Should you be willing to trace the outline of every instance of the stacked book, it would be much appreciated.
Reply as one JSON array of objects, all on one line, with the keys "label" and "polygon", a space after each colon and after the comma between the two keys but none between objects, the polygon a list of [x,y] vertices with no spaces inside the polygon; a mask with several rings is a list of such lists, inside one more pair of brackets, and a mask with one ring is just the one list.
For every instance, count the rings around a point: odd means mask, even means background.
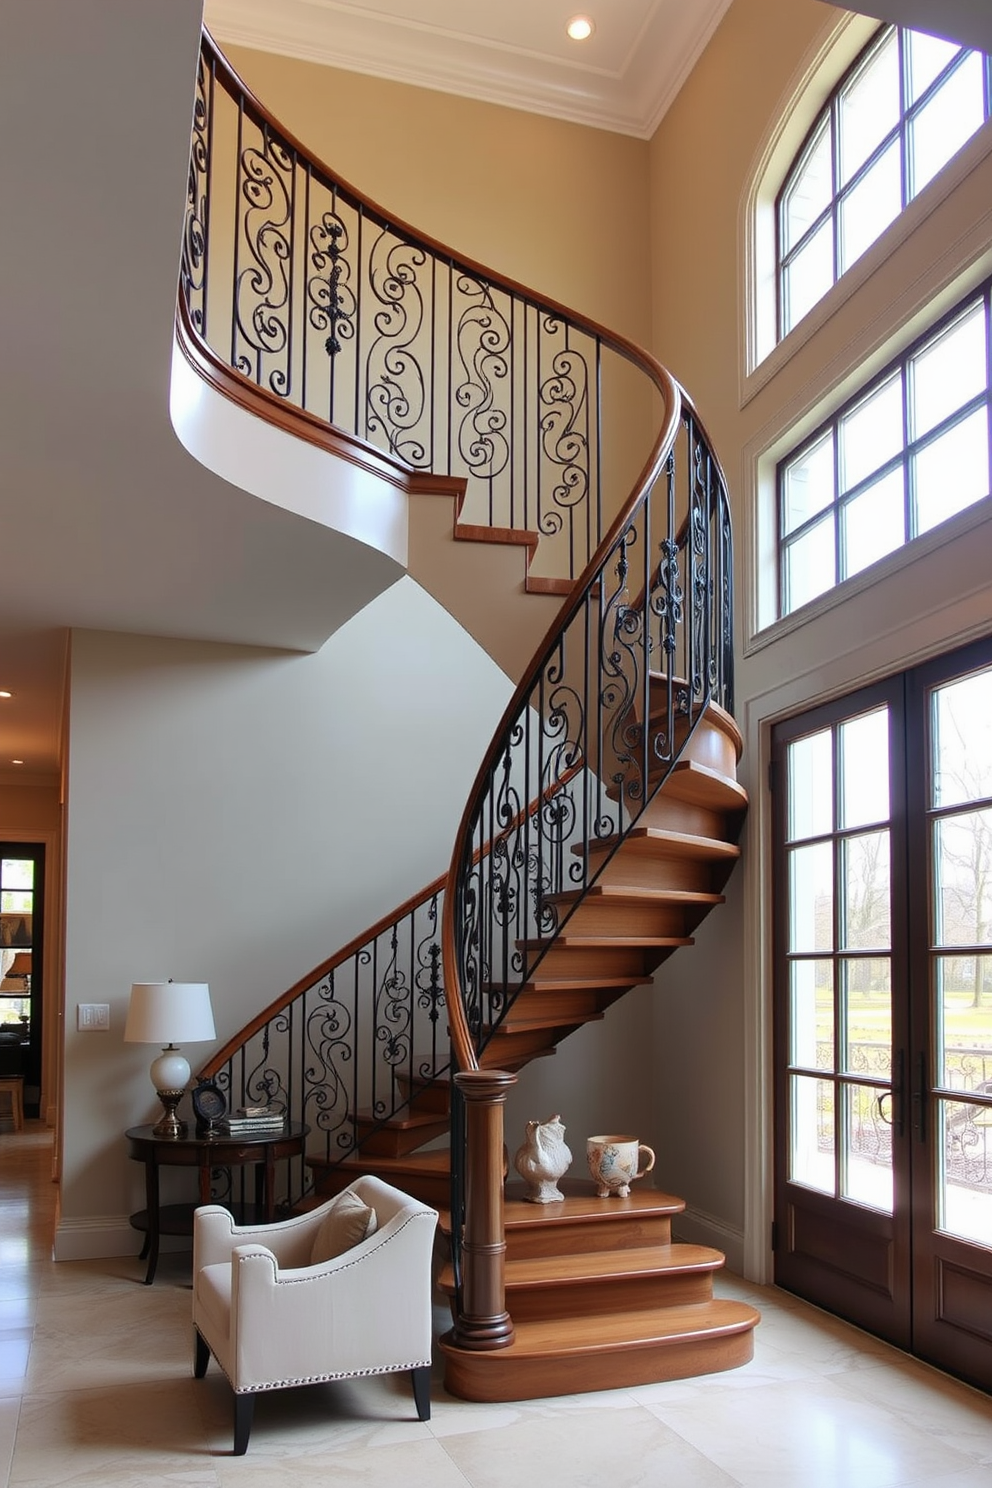
[{"label": "stacked book", "polygon": [[285,1113],[277,1108],[265,1106],[247,1106],[236,1109],[220,1123],[222,1131],[233,1136],[242,1135],[258,1135],[283,1132],[285,1124]]}]

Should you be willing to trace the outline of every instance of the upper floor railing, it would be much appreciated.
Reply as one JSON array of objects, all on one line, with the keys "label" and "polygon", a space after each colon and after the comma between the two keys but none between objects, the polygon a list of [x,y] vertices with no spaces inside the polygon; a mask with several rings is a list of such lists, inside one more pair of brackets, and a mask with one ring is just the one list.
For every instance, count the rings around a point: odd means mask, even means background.
[{"label": "upper floor railing", "polygon": [[[317,162],[291,134],[277,126],[205,35],[197,78],[180,288],[181,302],[189,327],[234,371],[279,403],[292,404],[414,470],[465,481],[464,522],[531,532],[543,539],[536,579],[573,579],[586,565],[637,471],[624,452],[651,444],[649,386],[630,364],[633,348],[590,322],[515,285],[398,221]],[[609,457],[603,445],[607,425],[612,425]]]}]

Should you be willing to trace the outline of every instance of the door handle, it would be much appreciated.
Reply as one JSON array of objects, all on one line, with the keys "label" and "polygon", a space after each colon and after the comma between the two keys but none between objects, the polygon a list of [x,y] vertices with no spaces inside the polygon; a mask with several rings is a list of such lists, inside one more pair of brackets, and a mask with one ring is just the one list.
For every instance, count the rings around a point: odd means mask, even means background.
[{"label": "door handle", "polygon": [[905,1052],[902,1048],[895,1052],[892,1090],[883,1094],[880,1100],[887,1094],[894,1096],[893,1118],[890,1123],[894,1128],[895,1134],[901,1139],[905,1134]]},{"label": "door handle", "polygon": [[913,1126],[921,1143],[926,1142],[926,1113],[928,1096],[926,1056],[922,1051],[917,1058],[917,1087],[913,1094],[914,1115]]}]

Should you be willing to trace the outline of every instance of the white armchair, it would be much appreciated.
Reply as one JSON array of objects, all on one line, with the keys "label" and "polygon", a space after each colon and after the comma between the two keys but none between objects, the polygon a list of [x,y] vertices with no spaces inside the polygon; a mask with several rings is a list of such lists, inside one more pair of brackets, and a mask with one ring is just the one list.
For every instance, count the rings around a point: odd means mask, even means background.
[{"label": "white armchair", "polygon": [[360,1231],[368,1235],[334,1258],[313,1263],[315,1241],[319,1255],[329,1225],[339,1225],[342,1207],[336,1200],[282,1222],[259,1227],[237,1226],[227,1210],[213,1205],[197,1208],[194,1220],[193,1278],[194,1374],[202,1379],[212,1353],[234,1390],[234,1455],[246,1452],[257,1392],[361,1375],[410,1370],[418,1419],[429,1420],[432,1339],[431,1260],[437,1212],[371,1175],[357,1179],[345,1192],[355,1197],[343,1204],[361,1215],[374,1210],[374,1219],[359,1218]]}]

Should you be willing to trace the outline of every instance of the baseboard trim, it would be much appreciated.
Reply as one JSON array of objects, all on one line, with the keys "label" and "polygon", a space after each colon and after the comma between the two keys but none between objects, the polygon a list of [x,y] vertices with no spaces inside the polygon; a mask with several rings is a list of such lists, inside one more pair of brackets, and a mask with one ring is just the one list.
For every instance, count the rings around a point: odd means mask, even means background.
[{"label": "baseboard trim", "polygon": [[673,1217],[672,1227],[673,1239],[687,1243],[706,1245],[719,1250],[725,1254],[727,1269],[739,1275],[743,1275],[744,1257],[744,1234],[742,1229],[730,1226],[724,1221],[706,1212],[689,1206],[681,1215]]},{"label": "baseboard trim", "polygon": [[[53,1252],[55,1262],[110,1258],[137,1255],[141,1248],[144,1237],[132,1227],[126,1216],[95,1216],[90,1218],[70,1220],[61,1219],[56,1229]],[[161,1236],[160,1253],[190,1249],[192,1239],[180,1236]]]}]

